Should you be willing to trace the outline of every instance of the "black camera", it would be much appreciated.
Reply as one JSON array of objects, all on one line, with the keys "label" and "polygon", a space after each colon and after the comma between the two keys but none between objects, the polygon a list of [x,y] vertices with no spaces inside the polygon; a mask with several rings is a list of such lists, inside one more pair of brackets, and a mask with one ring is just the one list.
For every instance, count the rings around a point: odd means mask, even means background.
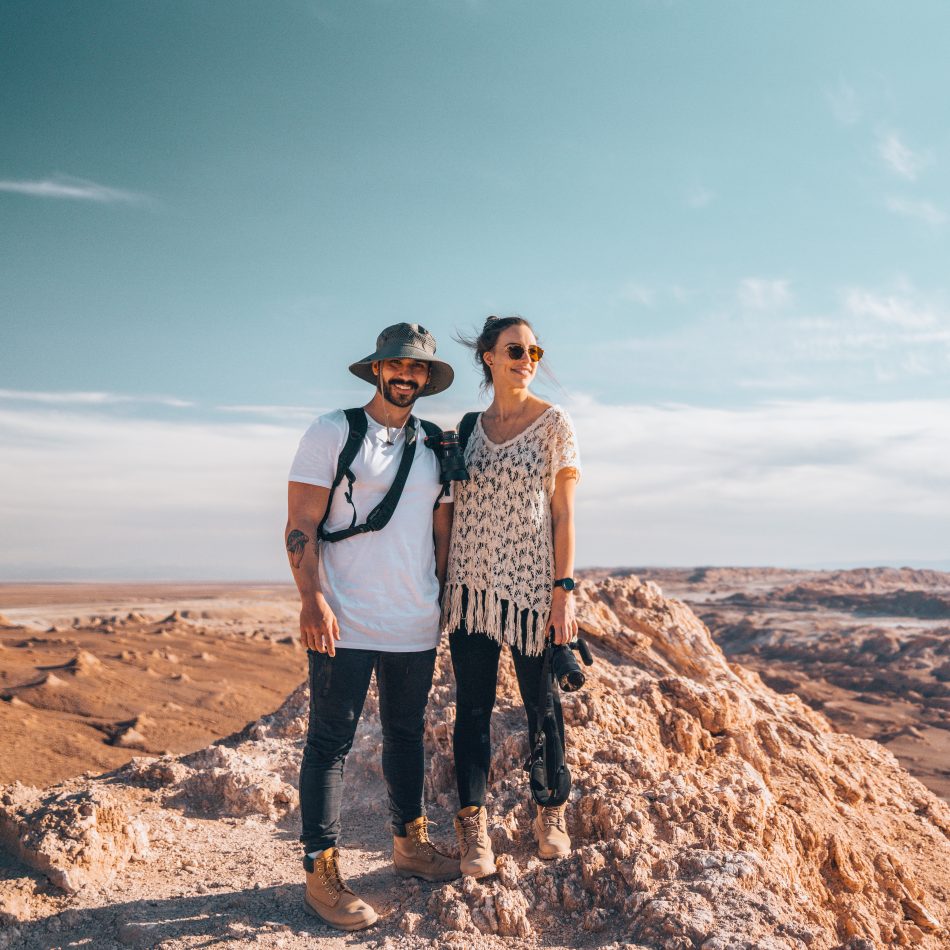
[{"label": "black camera", "polygon": [[552,670],[555,678],[564,692],[572,692],[580,689],[586,681],[586,677],[574,656],[573,650],[577,652],[581,658],[585,666],[592,666],[593,659],[585,640],[577,638],[568,644],[554,645],[552,655]]},{"label": "black camera", "polygon": [[442,481],[466,481],[469,477],[465,464],[464,456],[455,430],[448,429],[442,432],[441,438],[427,438],[426,443],[435,453],[440,465],[441,477]]}]

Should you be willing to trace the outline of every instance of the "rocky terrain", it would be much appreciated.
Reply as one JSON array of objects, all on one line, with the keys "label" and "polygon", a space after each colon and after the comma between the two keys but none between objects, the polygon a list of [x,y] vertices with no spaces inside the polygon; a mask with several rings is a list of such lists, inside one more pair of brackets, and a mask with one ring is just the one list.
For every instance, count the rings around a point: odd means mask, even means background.
[{"label": "rocky terrain", "polygon": [[688,570],[649,570],[649,576],[692,606],[730,659],[758,672],[767,684],[780,691],[796,693],[811,707],[822,711],[838,729],[879,741],[895,754],[904,766],[942,797],[950,799],[950,574],[928,570],[882,568],[812,572],[767,569],[703,568]]},{"label": "rocky terrain", "polygon": [[[773,691],[753,672],[729,663],[695,613],[651,583],[629,576],[585,584],[578,596],[581,624],[597,659],[584,690],[564,697],[575,786],[568,821],[576,849],[568,859],[543,864],[533,854],[523,771],[524,723],[513,672],[506,660],[500,679],[489,807],[499,872],[491,879],[436,885],[398,881],[392,874],[379,760],[380,730],[372,696],[348,768],[343,867],[354,887],[382,911],[378,926],[359,935],[335,935],[302,912],[294,785],[307,703],[304,689],[296,689],[279,709],[205,749],[182,755],[140,756],[114,772],[42,788],[16,784],[0,790],[0,837],[6,850],[0,877],[1,947],[252,947],[609,947],[723,950],[734,948],[874,950],[893,947],[946,948],[950,943],[950,807],[906,772],[886,747],[833,729],[826,718],[793,695]],[[438,834],[449,834],[454,801],[451,737],[454,693],[448,659],[441,655],[428,713],[428,798]]]}]

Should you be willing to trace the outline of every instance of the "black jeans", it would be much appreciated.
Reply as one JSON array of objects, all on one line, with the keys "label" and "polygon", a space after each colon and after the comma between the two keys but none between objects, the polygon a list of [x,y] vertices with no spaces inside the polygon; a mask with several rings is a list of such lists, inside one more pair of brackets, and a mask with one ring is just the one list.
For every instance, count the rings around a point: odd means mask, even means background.
[{"label": "black jeans", "polygon": [[404,835],[403,825],[423,815],[424,752],[423,739],[424,715],[434,670],[436,650],[400,653],[343,648],[333,657],[309,650],[310,700],[308,733],[301,766],[299,787],[302,829],[301,839],[306,854],[335,846],[339,835],[345,757],[350,751],[372,674],[376,673],[383,740],[382,762],[394,834]]},{"label": "black jeans", "polygon": [[[450,634],[450,647],[457,688],[457,706],[453,742],[460,807],[484,804],[491,758],[490,721],[496,697],[497,674],[502,645],[484,634],[467,632],[464,625]],[[511,651],[521,696],[527,717],[530,746],[534,744],[543,657],[525,655],[518,647],[512,646]],[[564,734],[563,716],[557,686],[553,685],[550,691],[546,713],[554,713],[562,738]]]}]

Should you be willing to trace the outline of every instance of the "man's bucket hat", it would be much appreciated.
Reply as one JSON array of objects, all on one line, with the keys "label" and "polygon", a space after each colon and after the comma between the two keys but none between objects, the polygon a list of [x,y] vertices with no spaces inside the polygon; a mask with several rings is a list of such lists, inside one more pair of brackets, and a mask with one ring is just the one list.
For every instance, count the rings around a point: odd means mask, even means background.
[{"label": "man's bucket hat", "polygon": [[454,371],[449,364],[435,357],[436,343],[434,336],[423,327],[417,324],[399,323],[386,328],[378,335],[375,352],[349,366],[350,372],[376,387],[377,379],[372,370],[372,363],[388,359],[413,359],[428,362],[430,366],[429,381],[419,395],[424,396],[438,393],[448,388],[454,380]]}]

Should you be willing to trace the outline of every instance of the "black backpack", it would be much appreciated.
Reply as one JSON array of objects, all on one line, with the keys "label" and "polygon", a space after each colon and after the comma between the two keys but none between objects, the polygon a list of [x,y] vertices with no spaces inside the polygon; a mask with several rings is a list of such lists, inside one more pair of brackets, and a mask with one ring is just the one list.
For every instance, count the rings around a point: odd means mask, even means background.
[{"label": "black backpack", "polygon": [[461,449],[464,455],[465,448],[480,414],[479,412],[469,412],[464,415],[459,424],[458,431],[458,438]]},{"label": "black backpack", "polygon": [[[441,437],[443,431],[433,423],[410,416],[405,426],[406,441],[394,481],[384,497],[372,510],[363,524],[356,525],[357,513],[352,497],[352,493],[355,477],[350,467],[358,453],[368,429],[365,411],[361,408],[344,409],[348,427],[348,435],[338,457],[337,468],[327,502],[326,512],[318,527],[317,533],[320,540],[331,543],[341,541],[358,534],[380,530],[386,526],[394,513],[408,477],[415,454],[419,427],[425,432],[427,445],[435,445]],[[353,509],[353,516],[349,527],[335,532],[326,531],[325,525],[328,520],[335,491],[345,476],[348,484],[344,496]],[[447,488],[443,484],[443,494]]]}]

